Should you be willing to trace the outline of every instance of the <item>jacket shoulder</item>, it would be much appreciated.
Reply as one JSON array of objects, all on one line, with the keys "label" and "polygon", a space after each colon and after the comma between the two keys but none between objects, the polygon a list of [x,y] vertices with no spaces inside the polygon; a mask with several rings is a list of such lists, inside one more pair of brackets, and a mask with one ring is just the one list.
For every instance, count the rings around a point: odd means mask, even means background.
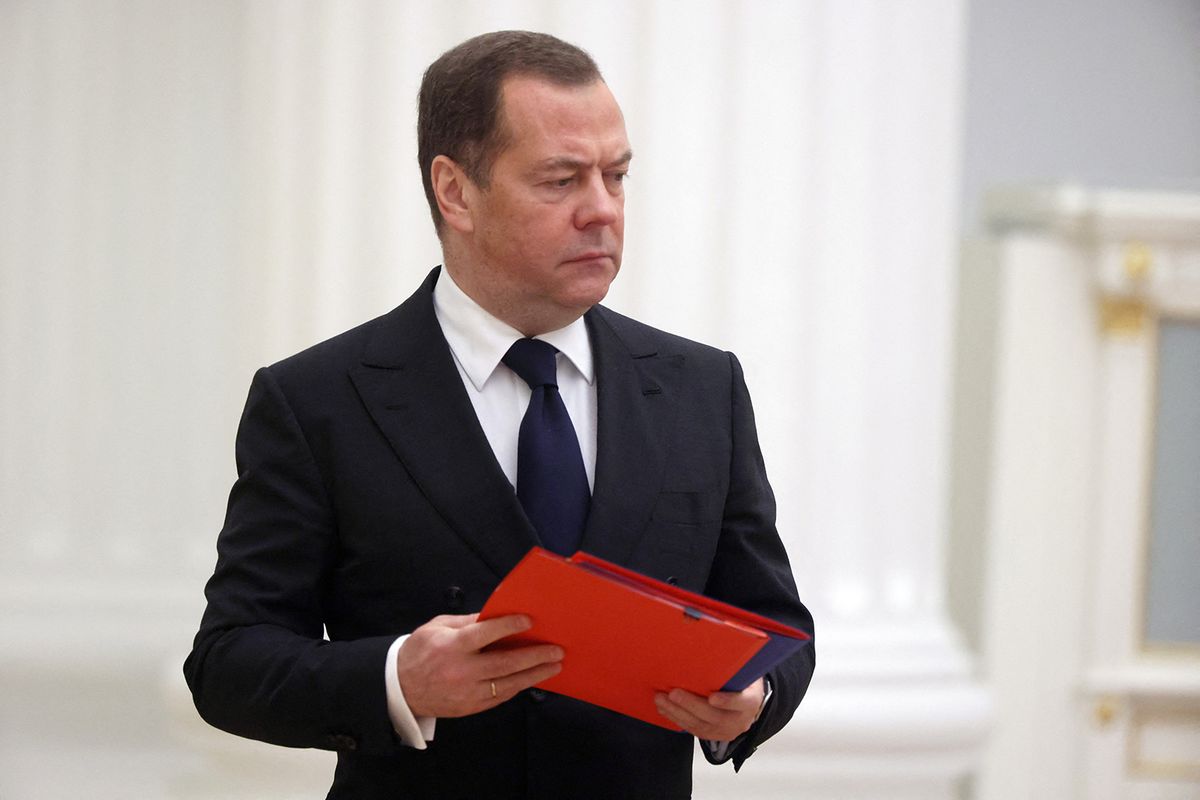
[{"label": "jacket shoulder", "polygon": [[596,306],[587,314],[593,325],[604,325],[624,344],[635,357],[655,354],[662,356],[683,355],[690,360],[697,359],[702,363],[721,362],[727,365],[731,354],[719,348],[662,330],[619,313],[603,306]]},{"label": "jacket shoulder", "polygon": [[280,378],[294,378],[306,375],[322,374],[330,370],[343,370],[361,361],[369,342],[392,314],[396,313],[398,309],[358,325],[348,330],[308,347],[301,351],[269,365],[267,369]]},{"label": "jacket shoulder", "polygon": [[416,291],[397,307],[386,313],[312,346],[267,368],[274,376],[283,381],[307,381],[345,374],[350,367],[366,363],[386,367],[399,365],[441,338],[433,308],[432,295],[440,268],[435,268]]}]

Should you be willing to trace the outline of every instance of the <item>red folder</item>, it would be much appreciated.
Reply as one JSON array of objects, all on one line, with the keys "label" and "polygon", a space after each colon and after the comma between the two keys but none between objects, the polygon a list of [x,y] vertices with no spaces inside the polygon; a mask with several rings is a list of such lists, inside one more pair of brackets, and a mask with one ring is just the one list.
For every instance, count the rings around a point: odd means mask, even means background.
[{"label": "red folder", "polygon": [[497,643],[497,648],[536,643],[555,643],[565,650],[562,672],[538,685],[542,689],[569,696],[672,730],[679,728],[659,714],[654,703],[654,693],[680,688],[705,696],[717,691],[743,689],[808,640],[806,633],[712,599],[648,577],[579,551],[569,559],[534,547],[495,589],[479,615],[480,620],[516,613],[528,614],[533,624],[530,630]]}]

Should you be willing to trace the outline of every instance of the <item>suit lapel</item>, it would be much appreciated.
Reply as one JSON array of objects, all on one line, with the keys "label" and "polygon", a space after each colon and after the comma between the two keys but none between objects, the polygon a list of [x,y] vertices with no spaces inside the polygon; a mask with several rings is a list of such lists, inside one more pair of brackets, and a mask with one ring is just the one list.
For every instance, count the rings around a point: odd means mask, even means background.
[{"label": "suit lapel", "polygon": [[436,268],[416,293],[382,320],[365,352],[362,364],[351,369],[351,378],[365,406],[422,493],[435,506],[449,525],[497,576],[504,576],[537,541],[536,534],[520,507],[516,495],[497,462],[468,397],[433,310],[432,291],[438,275]]},{"label": "suit lapel", "polygon": [[599,306],[586,314],[595,359],[598,401],[597,459],[591,507],[580,549],[618,563],[626,563],[644,531],[662,482],[670,433],[673,426],[682,376],[683,355],[660,356],[656,343],[641,336],[629,326],[623,326],[619,336],[615,327],[621,319]]}]

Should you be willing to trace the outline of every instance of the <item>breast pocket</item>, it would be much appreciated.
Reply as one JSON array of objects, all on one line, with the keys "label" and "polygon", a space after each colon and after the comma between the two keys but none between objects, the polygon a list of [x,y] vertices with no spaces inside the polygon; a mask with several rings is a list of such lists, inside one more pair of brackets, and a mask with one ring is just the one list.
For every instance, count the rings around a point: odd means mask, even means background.
[{"label": "breast pocket", "polygon": [[668,491],[660,493],[656,501],[647,534],[641,542],[648,575],[699,592],[706,582],[720,529],[723,506],[722,497],[717,492],[688,492]]}]

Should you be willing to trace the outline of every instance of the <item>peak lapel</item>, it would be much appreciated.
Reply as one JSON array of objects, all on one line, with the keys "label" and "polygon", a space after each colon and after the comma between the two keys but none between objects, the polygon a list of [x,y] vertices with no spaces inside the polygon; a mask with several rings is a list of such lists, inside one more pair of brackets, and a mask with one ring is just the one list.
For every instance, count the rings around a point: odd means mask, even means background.
[{"label": "peak lapel", "polygon": [[618,336],[605,309],[595,308],[586,315],[596,363],[598,408],[597,457],[593,497],[580,549],[618,563],[625,563],[644,531],[663,479],[668,443],[678,405],[677,393],[682,377],[683,355],[660,355],[654,342]]},{"label": "peak lapel", "polygon": [[538,540],[501,469],[482,430],[433,311],[432,291],[437,275],[436,269],[413,296],[383,319],[366,350],[362,364],[351,369],[350,376],[366,408],[417,485],[450,526],[496,575],[503,577]]}]

